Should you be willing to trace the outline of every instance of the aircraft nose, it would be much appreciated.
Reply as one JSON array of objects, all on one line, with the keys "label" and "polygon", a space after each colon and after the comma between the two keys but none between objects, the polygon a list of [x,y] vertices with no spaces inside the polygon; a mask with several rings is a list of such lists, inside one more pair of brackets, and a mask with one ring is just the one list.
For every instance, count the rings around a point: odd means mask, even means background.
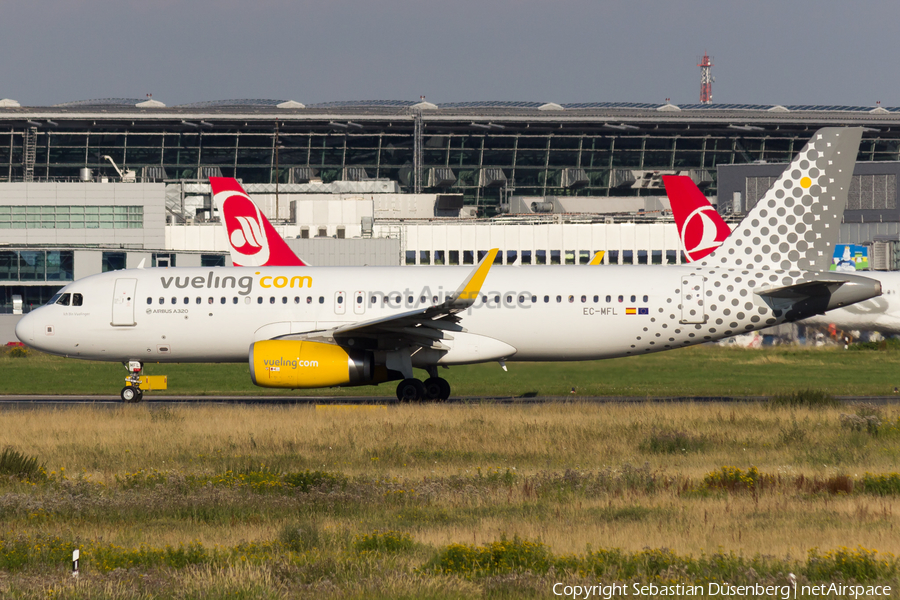
[{"label": "aircraft nose", "polygon": [[35,318],[32,313],[30,313],[23,316],[16,325],[15,330],[16,337],[22,342],[31,345],[34,343],[34,328]]}]

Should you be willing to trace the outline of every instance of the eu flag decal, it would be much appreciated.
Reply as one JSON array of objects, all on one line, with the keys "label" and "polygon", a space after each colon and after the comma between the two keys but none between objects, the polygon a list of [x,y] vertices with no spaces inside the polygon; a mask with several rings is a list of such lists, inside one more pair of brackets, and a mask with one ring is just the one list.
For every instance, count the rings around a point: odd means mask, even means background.
[{"label": "eu flag decal", "polygon": [[645,307],[642,307],[638,308],[638,314],[641,315],[648,315],[649,313],[649,308]]}]

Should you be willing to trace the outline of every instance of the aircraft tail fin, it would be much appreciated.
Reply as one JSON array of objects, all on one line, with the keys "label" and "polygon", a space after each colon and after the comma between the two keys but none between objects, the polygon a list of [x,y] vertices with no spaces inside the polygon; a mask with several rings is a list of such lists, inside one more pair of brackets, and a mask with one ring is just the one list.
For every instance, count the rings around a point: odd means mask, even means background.
[{"label": "aircraft tail fin", "polygon": [[848,196],[848,192],[862,134],[862,128],[823,128],[818,131],[787,167],[767,193],[758,202],[720,247],[700,262],[700,266],[765,269],[788,271],[828,271]]},{"label": "aircraft tail fin", "polygon": [[236,266],[307,266],[290,248],[285,241],[276,231],[256,204],[246,193],[236,179],[224,177],[211,177],[210,181],[214,201],[221,217],[228,237],[232,262]]},{"label": "aircraft tail fin", "polygon": [[700,260],[715,251],[730,234],[732,231],[689,176],[664,175],[662,178],[686,257],[689,262]]}]

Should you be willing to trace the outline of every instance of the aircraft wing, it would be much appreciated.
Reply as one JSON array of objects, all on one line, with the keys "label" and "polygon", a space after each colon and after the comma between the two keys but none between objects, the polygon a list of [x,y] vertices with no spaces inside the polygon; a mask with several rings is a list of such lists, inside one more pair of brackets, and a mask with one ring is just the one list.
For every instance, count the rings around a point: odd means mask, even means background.
[{"label": "aircraft wing", "polygon": [[300,337],[333,338],[338,342],[351,338],[365,338],[378,340],[380,345],[413,346],[437,349],[448,349],[440,340],[453,338],[448,332],[464,332],[465,328],[460,325],[461,318],[457,314],[466,310],[473,305],[500,249],[491,249],[457,290],[444,301],[440,303],[401,313],[339,326],[332,329],[284,336],[280,339]]}]

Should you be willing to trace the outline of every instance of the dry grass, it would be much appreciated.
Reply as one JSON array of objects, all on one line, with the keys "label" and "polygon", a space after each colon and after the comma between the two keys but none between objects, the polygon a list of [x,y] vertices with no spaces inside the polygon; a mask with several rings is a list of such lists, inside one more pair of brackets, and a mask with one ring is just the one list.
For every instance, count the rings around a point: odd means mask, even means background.
[{"label": "dry grass", "polygon": [[[376,571],[385,598],[400,590],[436,588],[435,596],[471,597],[472,585],[435,579],[412,584],[408,575],[437,547],[452,543],[482,544],[506,535],[544,541],[556,553],[584,553],[587,548],[669,548],[683,555],[722,551],[803,558],[810,548],[863,547],[900,555],[900,497],[837,493],[850,485],[838,477],[897,471],[900,435],[888,428],[878,435],[841,426],[840,414],[853,408],[777,409],[761,404],[572,404],[538,405],[453,405],[397,406],[382,410],[317,411],[314,407],[190,406],[132,406],[0,411],[0,447],[8,445],[46,464],[52,482],[36,485],[11,479],[0,481],[0,534],[61,534],[72,539],[97,540],[132,547],[200,542],[208,547],[232,547],[244,541],[276,540],[283,529],[297,523],[315,523],[325,537],[344,547],[353,536],[384,528],[408,532],[422,550],[363,568]],[[228,469],[261,469],[283,472],[322,470],[343,475],[344,485],[311,493],[264,493],[208,485],[191,490],[177,482],[186,475],[216,475]],[[727,464],[745,469],[753,464],[772,481],[758,490],[739,492],[703,488],[704,475]],[[211,565],[185,573],[184,589],[201,589],[216,577],[239,576]],[[143,468],[171,474],[162,484],[125,489],[119,480]],[[239,574],[274,597],[290,597],[270,577],[269,567]],[[689,449],[652,450],[652,437],[695,440]],[[352,586],[315,590],[320,596],[366,596],[366,583]],[[881,408],[885,422],[898,420],[896,408]],[[113,597],[121,583],[104,580]]]}]

